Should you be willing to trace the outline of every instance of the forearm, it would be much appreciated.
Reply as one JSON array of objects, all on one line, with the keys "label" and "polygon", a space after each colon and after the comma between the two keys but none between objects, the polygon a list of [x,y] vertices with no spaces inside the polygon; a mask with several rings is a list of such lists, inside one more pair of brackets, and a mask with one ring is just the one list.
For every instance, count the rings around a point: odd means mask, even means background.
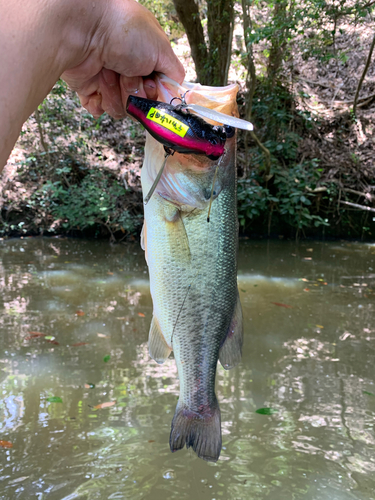
[{"label": "forearm", "polygon": [[0,171],[4,165],[24,122],[48,93],[64,70],[80,63],[85,57],[85,50],[90,50],[92,26],[98,26],[92,18],[101,19],[99,9],[103,9],[104,1],[82,0],[65,0],[0,0],[0,45],[1,49],[0,64]]}]

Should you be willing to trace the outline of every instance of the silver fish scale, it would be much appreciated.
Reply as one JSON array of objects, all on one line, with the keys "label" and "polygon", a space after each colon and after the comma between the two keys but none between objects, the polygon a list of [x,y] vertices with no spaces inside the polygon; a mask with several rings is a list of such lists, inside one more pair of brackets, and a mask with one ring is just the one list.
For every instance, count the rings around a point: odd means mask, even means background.
[{"label": "silver fish scale", "polygon": [[214,388],[217,362],[220,348],[228,331],[236,303],[237,293],[236,262],[238,226],[236,213],[235,168],[231,169],[232,179],[213,203],[209,223],[207,223],[207,211],[201,211],[183,219],[189,241],[190,248],[196,250],[192,255],[192,266],[196,271],[196,276],[192,283],[173,334],[172,344],[180,378],[180,400],[192,410],[198,412],[216,403]]}]

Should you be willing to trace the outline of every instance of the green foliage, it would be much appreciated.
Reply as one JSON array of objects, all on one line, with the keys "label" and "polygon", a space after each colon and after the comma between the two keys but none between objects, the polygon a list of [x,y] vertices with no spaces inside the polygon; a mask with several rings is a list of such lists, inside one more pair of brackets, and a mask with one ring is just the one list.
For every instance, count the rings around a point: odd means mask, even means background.
[{"label": "green foliage", "polygon": [[179,20],[172,0],[140,0],[139,4],[140,3],[152,12],[157,19],[163,29],[168,35],[172,40],[180,37],[184,34],[184,30],[182,25]]},{"label": "green foliage", "polygon": [[[0,234],[47,232],[56,233],[76,231],[83,231],[92,236],[105,236],[110,234],[113,240],[116,232],[120,238],[139,231],[142,217],[141,210],[142,205],[141,194],[126,187],[118,172],[105,168],[107,144],[99,138],[109,129],[116,139],[115,146],[121,157],[131,165],[134,161],[135,148],[134,143],[142,132],[140,128],[132,124],[126,129],[126,138],[121,142],[121,134],[113,134],[114,122],[106,115],[97,121],[81,107],[77,96],[69,90],[63,81],[59,80],[42,104],[35,115],[35,123],[29,123],[38,139],[38,145],[35,149],[35,141],[29,148],[29,154],[18,167],[16,180],[27,194],[17,205],[5,202],[6,209],[2,211],[0,219]],[[23,214],[20,221],[19,213]],[[14,182],[9,187],[14,188]]]},{"label": "green foliage", "polygon": [[289,168],[285,168],[277,165],[273,166],[273,177],[267,188],[262,178],[254,172],[249,179],[239,180],[238,197],[238,204],[239,218],[241,226],[246,227],[250,221],[259,218],[265,220],[269,213],[279,214],[282,218],[283,222],[298,230],[325,225],[329,225],[321,216],[314,213],[314,199],[316,195],[312,192],[315,188],[321,174],[316,159],[296,164]]},{"label": "green foliage", "polygon": [[[264,158],[256,145],[250,149],[251,161],[254,168],[246,179],[240,179],[238,191],[238,205],[240,224],[245,230],[251,221],[259,219],[268,222],[268,231],[272,231],[271,220],[277,222],[281,219],[286,224],[298,231],[306,228],[327,225],[326,221],[318,214],[314,200],[316,196],[313,191],[321,177],[322,170],[317,159],[302,161],[298,161],[299,154],[298,149],[304,131],[310,130],[312,126],[312,116],[306,112],[293,112],[294,104],[294,98],[287,89],[280,85],[276,85],[271,93],[268,79],[258,84],[253,103],[253,112],[254,120],[259,126],[260,132],[264,137],[263,142],[271,154],[271,177],[267,184],[259,173],[265,171]],[[272,214],[273,220],[267,217]]]},{"label": "green foliage", "polygon": [[[70,185],[62,179],[55,181],[49,180],[33,193],[30,203],[46,208],[53,218],[55,227],[67,231],[75,229],[82,230],[101,223],[112,233],[119,230],[129,233],[134,233],[140,225],[140,216],[123,209],[126,204],[126,189],[107,174],[98,169],[93,169],[78,183]],[[71,167],[65,166],[55,172],[63,176],[71,175]]]}]

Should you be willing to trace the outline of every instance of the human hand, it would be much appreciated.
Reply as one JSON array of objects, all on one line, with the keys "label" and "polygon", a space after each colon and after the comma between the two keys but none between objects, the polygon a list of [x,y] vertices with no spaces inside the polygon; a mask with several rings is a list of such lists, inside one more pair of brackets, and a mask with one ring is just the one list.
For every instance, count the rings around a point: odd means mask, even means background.
[{"label": "human hand", "polygon": [[126,105],[128,96],[132,94],[153,99],[157,97],[155,84],[150,76],[155,71],[163,73],[180,83],[183,81],[185,73],[182,65],[173,51],[166,35],[153,15],[145,8],[133,0],[113,0],[107,3],[106,8],[91,36],[79,63],[63,73],[62,77],[73,90],[77,91],[78,95],[83,106],[96,118],[105,112],[115,118],[123,118],[126,114]]}]

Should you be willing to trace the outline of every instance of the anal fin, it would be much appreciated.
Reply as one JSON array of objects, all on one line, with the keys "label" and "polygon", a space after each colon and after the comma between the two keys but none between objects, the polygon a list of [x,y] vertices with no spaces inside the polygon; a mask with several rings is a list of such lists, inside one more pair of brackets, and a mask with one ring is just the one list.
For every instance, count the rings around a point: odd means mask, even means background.
[{"label": "anal fin", "polygon": [[172,350],[167,343],[162,333],[158,322],[155,316],[154,316],[151,323],[148,342],[149,354],[156,362],[160,364],[164,363],[169,356]]},{"label": "anal fin", "polygon": [[224,369],[228,370],[236,366],[241,361],[243,340],[243,318],[241,304],[238,292],[237,293],[237,301],[234,312],[226,338],[219,352],[219,359]]}]

